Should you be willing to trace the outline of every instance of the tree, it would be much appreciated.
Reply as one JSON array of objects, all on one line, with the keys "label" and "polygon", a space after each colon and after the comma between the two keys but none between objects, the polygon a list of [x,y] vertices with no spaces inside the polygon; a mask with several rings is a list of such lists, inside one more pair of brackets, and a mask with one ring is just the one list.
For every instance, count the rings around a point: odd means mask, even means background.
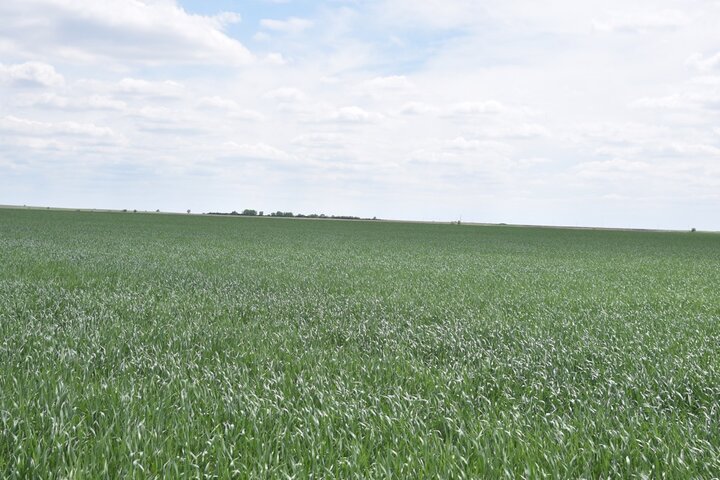
[{"label": "tree", "polygon": [[187,214],[190,214],[191,212],[191,211],[189,208],[187,211]]},{"label": "tree", "polygon": [[292,217],[294,216],[292,212],[286,212],[278,211],[270,214],[271,216],[278,217]]},{"label": "tree", "polygon": [[243,216],[257,216],[257,211],[252,209],[244,209],[242,213]]}]

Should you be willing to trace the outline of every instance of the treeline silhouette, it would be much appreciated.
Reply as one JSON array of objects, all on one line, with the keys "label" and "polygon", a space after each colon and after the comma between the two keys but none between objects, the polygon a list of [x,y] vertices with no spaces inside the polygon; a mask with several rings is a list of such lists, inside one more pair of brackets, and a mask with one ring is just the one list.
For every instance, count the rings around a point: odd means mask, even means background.
[{"label": "treeline silhouette", "polygon": [[251,209],[246,209],[241,212],[234,211],[230,212],[208,212],[207,215],[239,216],[248,216],[250,217],[261,216],[295,218],[330,219],[351,220],[377,220],[377,217],[370,218],[366,218],[354,216],[315,214],[294,214],[291,212],[287,212],[277,211],[266,214],[262,211],[258,211]]}]

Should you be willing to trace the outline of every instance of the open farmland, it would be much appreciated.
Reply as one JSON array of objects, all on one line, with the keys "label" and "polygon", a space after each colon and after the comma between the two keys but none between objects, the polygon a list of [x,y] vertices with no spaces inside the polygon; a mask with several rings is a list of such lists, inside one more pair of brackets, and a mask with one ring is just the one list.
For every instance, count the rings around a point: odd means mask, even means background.
[{"label": "open farmland", "polygon": [[323,221],[0,209],[0,478],[180,477],[323,478],[632,477],[717,477],[720,472],[720,240],[719,234],[604,231],[376,222]]}]

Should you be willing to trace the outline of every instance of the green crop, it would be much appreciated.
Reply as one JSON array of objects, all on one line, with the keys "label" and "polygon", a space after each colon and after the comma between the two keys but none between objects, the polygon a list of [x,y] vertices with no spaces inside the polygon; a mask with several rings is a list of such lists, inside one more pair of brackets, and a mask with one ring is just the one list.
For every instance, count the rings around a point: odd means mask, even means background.
[{"label": "green crop", "polygon": [[0,211],[0,478],[420,478],[712,478],[720,475],[720,236],[714,234],[607,231],[453,225],[20,210]]}]

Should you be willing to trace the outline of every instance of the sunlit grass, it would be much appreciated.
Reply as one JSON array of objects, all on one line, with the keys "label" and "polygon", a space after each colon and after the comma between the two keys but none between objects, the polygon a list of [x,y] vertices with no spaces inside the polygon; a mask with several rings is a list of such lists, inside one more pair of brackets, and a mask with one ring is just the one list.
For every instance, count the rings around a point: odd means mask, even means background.
[{"label": "sunlit grass", "polygon": [[0,210],[0,478],[202,477],[218,478],[476,478],[519,477],[708,478],[720,476],[720,239],[714,234],[619,232],[385,223]]}]

